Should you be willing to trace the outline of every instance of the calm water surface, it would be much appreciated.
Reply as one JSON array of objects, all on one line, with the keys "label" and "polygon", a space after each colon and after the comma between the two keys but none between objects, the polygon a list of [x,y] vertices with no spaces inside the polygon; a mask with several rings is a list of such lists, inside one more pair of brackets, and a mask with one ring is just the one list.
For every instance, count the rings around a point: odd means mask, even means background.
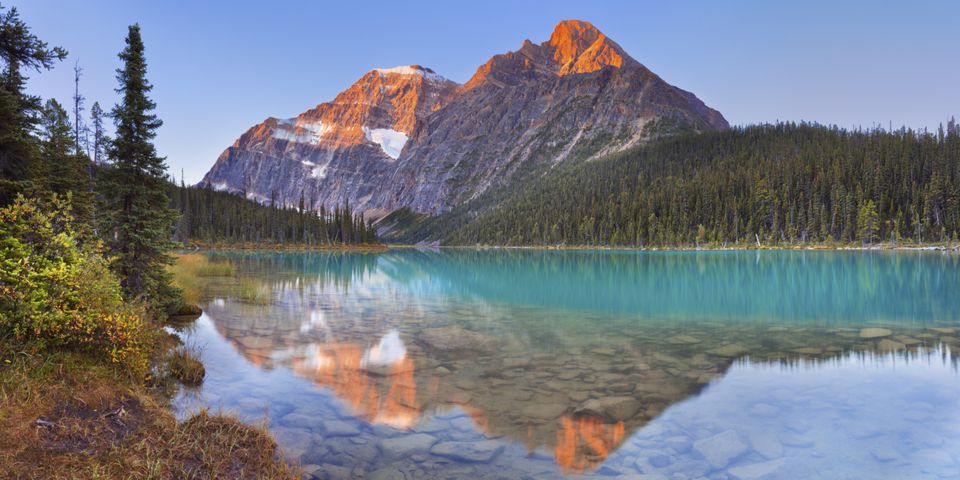
[{"label": "calm water surface", "polygon": [[181,391],[175,403],[181,417],[204,406],[236,412],[248,419],[265,418],[286,453],[317,478],[542,478],[615,476],[654,479],[864,478],[960,478],[960,258],[957,254],[864,252],[673,252],[440,250],[395,249],[384,253],[201,253],[207,261],[232,263],[235,276],[191,279],[206,314],[180,335],[201,350],[208,376],[201,388]]}]

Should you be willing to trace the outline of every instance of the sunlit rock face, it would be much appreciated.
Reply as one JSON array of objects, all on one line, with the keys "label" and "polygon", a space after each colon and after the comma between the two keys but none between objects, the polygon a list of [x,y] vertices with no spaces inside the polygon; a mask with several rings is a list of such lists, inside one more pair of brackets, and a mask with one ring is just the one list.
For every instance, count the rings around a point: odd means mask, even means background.
[{"label": "sunlit rock face", "polygon": [[[661,135],[678,125],[698,131],[728,128],[725,118],[689,92],[670,85],[634,59],[590,23],[571,19],[558,23],[549,40],[536,45],[527,39],[518,51],[496,55],[478,69],[468,82],[461,86],[424,67],[410,66],[372,70],[329,103],[324,103],[290,120],[270,119],[251,128],[223,153],[200,184],[261,200],[295,204],[303,190],[307,205],[333,207],[347,202],[373,216],[407,206],[418,212],[441,213],[513,180],[518,171],[548,167],[569,159],[582,161],[598,155],[615,152]],[[660,129],[654,128],[655,120],[662,120]]]},{"label": "sunlit rock face", "polygon": [[347,202],[363,207],[378,179],[389,171],[405,146],[417,122],[449,99],[458,85],[427,68],[414,65],[371,70],[330,102],[323,103],[290,119],[270,118],[252,127],[223,152],[200,184],[215,189],[243,195],[259,202],[296,205],[303,191],[306,204],[312,208],[340,206]]}]

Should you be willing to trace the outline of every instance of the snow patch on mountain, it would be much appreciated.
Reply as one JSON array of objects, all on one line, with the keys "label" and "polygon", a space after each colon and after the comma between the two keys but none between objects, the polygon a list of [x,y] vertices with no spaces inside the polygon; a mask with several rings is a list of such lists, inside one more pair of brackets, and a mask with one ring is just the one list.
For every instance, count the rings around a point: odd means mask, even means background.
[{"label": "snow patch on mountain", "polygon": [[318,179],[322,179],[326,177],[326,173],[328,164],[323,165],[314,167],[310,173],[310,177]]},{"label": "snow patch on mountain", "polygon": [[300,143],[319,144],[321,137],[332,129],[332,126],[319,122],[298,122],[294,119],[282,119],[277,121],[277,128],[273,129],[272,136],[277,139]]},{"label": "snow patch on mountain", "polygon": [[394,159],[398,158],[404,146],[408,140],[408,136],[402,132],[397,131],[390,129],[370,129],[366,127],[362,127],[363,133],[368,141],[378,144],[387,155]]},{"label": "snow patch on mountain", "polygon": [[322,179],[326,177],[326,173],[329,162],[318,166],[318,164],[312,161],[306,160],[301,160],[300,163],[306,167],[310,168],[310,172],[309,177],[316,179]]},{"label": "snow patch on mountain", "polygon": [[447,79],[428,68],[421,67],[417,65],[413,65],[411,66],[399,66],[391,68],[378,68],[373,70],[381,74],[417,75],[422,76],[426,79],[431,81],[440,82],[447,81]]}]

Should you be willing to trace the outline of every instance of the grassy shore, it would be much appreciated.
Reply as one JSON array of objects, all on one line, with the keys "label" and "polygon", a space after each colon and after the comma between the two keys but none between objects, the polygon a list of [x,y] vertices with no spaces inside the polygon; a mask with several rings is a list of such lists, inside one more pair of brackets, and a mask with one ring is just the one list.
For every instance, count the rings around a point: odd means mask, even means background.
[{"label": "grassy shore", "polygon": [[131,377],[122,370],[76,352],[58,352],[41,355],[20,351],[4,341],[0,346],[0,429],[0,463],[4,478],[132,478],[155,479],[184,478],[228,478],[277,479],[298,478],[299,472],[285,463],[275,442],[262,426],[248,425],[229,415],[218,415],[202,412],[183,422],[177,422],[170,410],[167,378],[150,378],[147,383]]},{"label": "grassy shore", "polygon": [[[159,322],[149,316],[144,318],[142,347],[150,363],[146,374],[89,353],[63,348],[39,350],[9,338],[0,338],[0,432],[0,478],[194,479],[208,478],[281,479],[300,478],[299,468],[289,465],[264,425],[249,425],[229,414],[200,413],[178,423],[169,404],[177,389],[201,386],[206,372],[198,351],[183,345],[178,337],[167,332]],[[232,263],[209,261],[199,254],[179,255],[177,265],[170,268],[179,280],[203,277],[233,277]],[[197,307],[184,309],[192,315],[172,317],[173,322],[193,322],[200,313]],[[189,281],[183,287],[186,301],[194,303],[200,294]]]}]

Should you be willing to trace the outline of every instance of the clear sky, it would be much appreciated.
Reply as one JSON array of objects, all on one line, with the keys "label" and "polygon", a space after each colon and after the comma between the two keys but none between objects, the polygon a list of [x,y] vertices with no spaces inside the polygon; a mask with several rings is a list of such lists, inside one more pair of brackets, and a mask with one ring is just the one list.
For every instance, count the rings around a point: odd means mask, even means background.
[{"label": "clear sky", "polygon": [[639,61],[671,83],[692,92],[736,125],[781,120],[805,120],[848,127],[894,124],[933,129],[953,115],[960,116],[960,1],[727,1],[490,1],[474,2],[282,1],[0,0],[5,7],[17,6],[23,18],[43,40],[68,48],[71,57],[51,72],[31,75],[30,91],[69,104],[73,89],[71,68],[76,60],[84,70],[81,88],[90,105],[97,99],[108,110],[116,100],[114,72],[128,24],[140,22],[159,116],[165,123],[157,138],[158,149],[178,178],[183,168],[188,182],[198,181],[222,151],[247,129],[269,116],[290,117],[332,98],[371,68],[421,64],[462,83],[491,55],[517,49],[526,37],[537,43],[546,40],[558,20],[574,18],[590,21]]}]

